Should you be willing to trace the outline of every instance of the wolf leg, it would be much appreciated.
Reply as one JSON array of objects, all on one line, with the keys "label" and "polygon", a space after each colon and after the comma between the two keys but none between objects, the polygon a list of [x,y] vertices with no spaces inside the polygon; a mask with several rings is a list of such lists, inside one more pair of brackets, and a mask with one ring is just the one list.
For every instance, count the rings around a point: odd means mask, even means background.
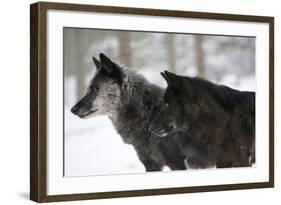
[{"label": "wolf leg", "polygon": [[172,170],[186,170],[187,168],[185,162],[185,157],[183,156],[177,156],[173,158],[168,158],[168,160],[166,156],[166,163],[168,167]]},{"label": "wolf leg", "polygon": [[167,162],[167,166],[172,170],[186,170],[186,166],[184,160],[181,161],[179,160],[174,162],[168,163]]},{"label": "wolf leg", "polygon": [[146,172],[153,171],[162,171],[162,166],[161,166],[158,164],[152,161],[145,161],[147,162],[143,163],[145,167],[146,171]]},{"label": "wolf leg", "polygon": [[138,156],[140,160],[144,166],[146,170],[146,172],[151,171],[161,171],[163,167],[164,166],[158,163],[147,154],[148,153],[137,151]]},{"label": "wolf leg", "polygon": [[233,167],[233,163],[229,161],[225,160],[218,160],[216,164],[216,167],[219,168],[228,168]]},{"label": "wolf leg", "polygon": [[187,159],[187,162],[188,168],[193,169],[204,169],[214,167],[216,166],[216,161],[214,159],[206,157],[204,158],[197,157],[199,158],[194,157],[192,158]]},{"label": "wolf leg", "polygon": [[146,171],[146,172],[153,171],[161,171],[163,166],[160,165],[152,159],[146,158],[145,159],[141,159],[141,161],[145,167]]}]

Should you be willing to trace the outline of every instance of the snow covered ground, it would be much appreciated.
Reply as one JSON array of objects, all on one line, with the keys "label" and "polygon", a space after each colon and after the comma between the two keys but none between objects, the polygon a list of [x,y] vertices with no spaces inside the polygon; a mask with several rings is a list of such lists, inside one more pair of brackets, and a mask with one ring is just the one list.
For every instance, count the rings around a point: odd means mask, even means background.
[{"label": "snow covered ground", "polygon": [[121,137],[117,134],[110,121],[106,116],[97,117],[85,120],[80,119],[69,112],[70,108],[66,108],[65,113],[65,176],[76,176],[99,175],[125,173],[129,173],[144,172],[145,170],[143,165],[139,161],[135,151],[131,145],[127,145],[123,143]]},{"label": "snow covered ground", "polygon": [[[117,174],[140,173],[145,172],[145,168],[139,160],[134,149],[131,145],[127,145],[123,143],[121,138],[115,130],[107,116],[103,116],[86,119],[80,119],[76,116],[70,113],[71,105],[65,105],[65,150],[64,168],[66,177],[100,175]],[[223,78],[223,82],[218,82],[240,90],[255,90],[255,80],[254,76],[241,79],[239,84],[236,83],[237,81],[234,76],[229,75]],[[150,81],[164,87],[165,83],[159,74],[160,71],[156,69],[142,69],[142,74]],[[169,169],[165,169],[165,171],[169,171]]]}]

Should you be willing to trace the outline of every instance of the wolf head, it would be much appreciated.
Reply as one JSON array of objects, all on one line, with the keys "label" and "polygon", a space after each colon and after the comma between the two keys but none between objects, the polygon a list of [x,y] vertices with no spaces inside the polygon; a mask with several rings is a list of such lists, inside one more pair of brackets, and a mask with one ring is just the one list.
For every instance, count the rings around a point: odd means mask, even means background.
[{"label": "wolf head", "polygon": [[228,115],[217,98],[218,98],[215,93],[218,88],[212,83],[199,78],[193,78],[181,76],[180,76],[167,71],[161,74],[166,81],[168,85],[161,103],[156,108],[155,115],[151,122],[149,129],[152,133],[160,137],[164,137],[171,133],[181,131],[191,133],[196,133],[197,137],[202,137],[206,136],[206,132],[215,128],[215,132],[218,132],[225,127],[229,119]]},{"label": "wolf head", "polygon": [[96,67],[97,71],[93,78],[90,82],[85,95],[77,104],[72,107],[71,112],[81,118],[91,117],[99,115],[110,115],[114,113],[118,105],[120,100],[121,90],[121,86],[123,78],[123,72],[122,68],[115,63],[111,61],[108,57],[101,53],[100,56],[100,61],[93,56],[93,61]]},{"label": "wolf head", "polygon": [[160,74],[166,81],[168,85],[163,98],[159,105],[155,109],[155,114],[153,118],[149,127],[149,131],[155,135],[160,137],[164,137],[172,133],[179,131],[185,131],[189,128],[186,123],[186,109],[188,109],[187,102],[183,99],[186,99],[188,94],[187,92],[183,92],[183,86],[185,86],[182,81],[181,77],[167,71],[165,71]]}]

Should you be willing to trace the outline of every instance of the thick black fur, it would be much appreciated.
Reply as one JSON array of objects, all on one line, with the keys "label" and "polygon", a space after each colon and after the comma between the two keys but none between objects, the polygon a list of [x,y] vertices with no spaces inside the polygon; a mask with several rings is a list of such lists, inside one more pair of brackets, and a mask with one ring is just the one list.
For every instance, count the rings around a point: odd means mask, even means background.
[{"label": "thick black fur", "polygon": [[[189,142],[191,146],[195,147],[196,152],[202,152],[215,161],[217,167],[244,167],[251,166],[255,161],[255,92],[243,92],[232,89],[226,86],[217,85],[205,80],[198,78],[193,78],[176,75],[170,72],[165,71],[162,75],[168,84],[167,89],[163,98],[163,102],[156,108],[157,112],[150,126],[151,132],[163,137],[169,134],[180,131],[190,138]],[[209,159],[198,158],[204,161]]]}]

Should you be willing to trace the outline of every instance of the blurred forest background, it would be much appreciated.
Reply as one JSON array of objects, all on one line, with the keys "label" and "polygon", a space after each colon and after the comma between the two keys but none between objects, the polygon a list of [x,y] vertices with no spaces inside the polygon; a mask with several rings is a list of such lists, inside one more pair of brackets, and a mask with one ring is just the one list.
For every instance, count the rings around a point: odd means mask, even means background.
[{"label": "blurred forest background", "polygon": [[86,93],[86,88],[96,69],[92,61],[92,56],[99,57],[99,53],[103,52],[114,61],[129,69],[133,69],[144,75],[149,81],[165,88],[165,82],[159,74],[164,70],[169,70],[178,74],[190,76],[198,76],[219,84],[223,84],[239,90],[255,91],[255,38],[249,37],[220,36],[208,35],[180,34],[144,32],[135,32],[70,28],[64,28],[64,96],[65,108],[64,113],[65,133],[64,176],[79,176],[133,173],[144,173],[145,169],[138,159],[132,146],[123,143],[120,137],[106,116],[96,117],[86,120],[82,120],[70,113],[70,108]]},{"label": "blurred forest background", "polygon": [[92,60],[92,56],[98,57],[101,51],[118,63],[129,69],[134,69],[141,73],[149,75],[145,77],[165,87],[162,81],[159,72],[165,70],[169,70],[179,74],[191,76],[198,76],[220,84],[225,84],[238,89],[254,90],[250,84],[248,88],[242,85],[244,80],[255,76],[255,38],[247,37],[219,36],[184,34],[159,33],[143,32],[133,32],[104,30],[64,28],[64,61],[65,83],[70,85],[64,87],[69,88],[65,96],[66,104],[72,104],[83,95],[89,80],[93,75],[94,67]]}]

